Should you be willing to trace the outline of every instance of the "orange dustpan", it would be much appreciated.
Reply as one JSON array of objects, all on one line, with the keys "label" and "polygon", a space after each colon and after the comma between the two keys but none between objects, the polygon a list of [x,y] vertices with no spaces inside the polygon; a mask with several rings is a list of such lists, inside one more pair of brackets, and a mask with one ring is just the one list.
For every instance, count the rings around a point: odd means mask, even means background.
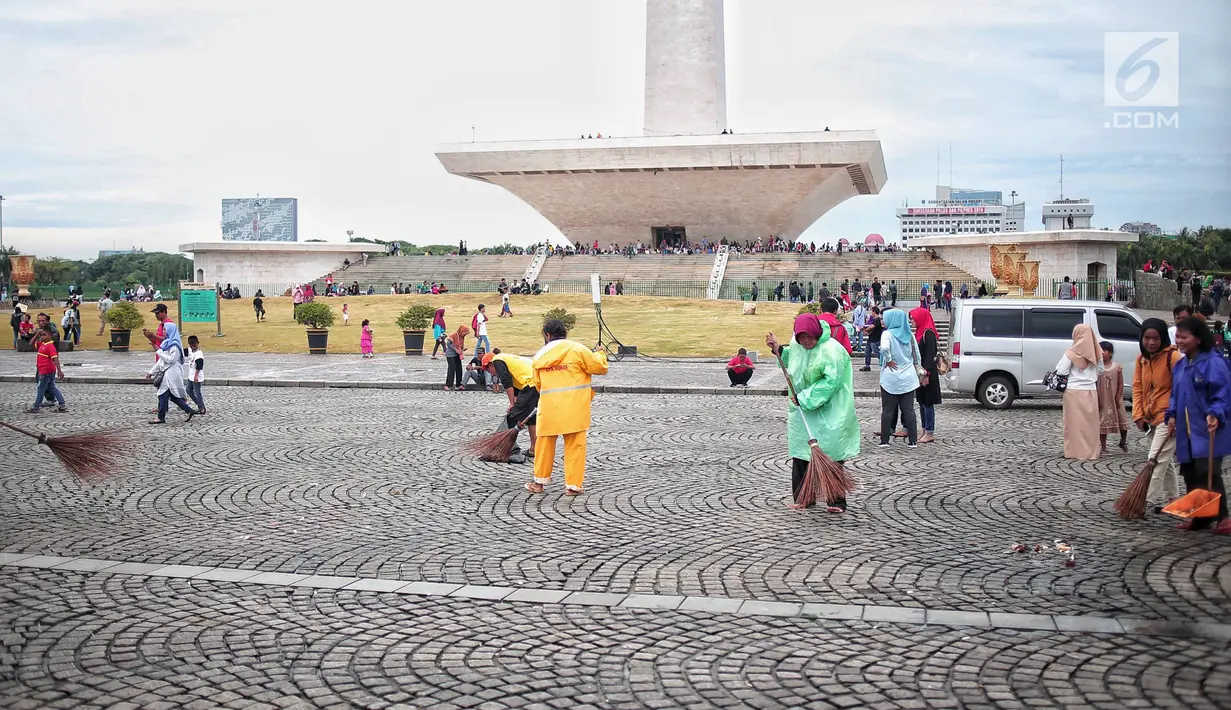
[{"label": "orange dustpan", "polygon": [[1212,477],[1214,465],[1213,438],[1211,433],[1209,445],[1209,457],[1207,463],[1207,489],[1195,489],[1164,507],[1163,512],[1183,519],[1212,518],[1217,517],[1221,495],[1213,491]]}]

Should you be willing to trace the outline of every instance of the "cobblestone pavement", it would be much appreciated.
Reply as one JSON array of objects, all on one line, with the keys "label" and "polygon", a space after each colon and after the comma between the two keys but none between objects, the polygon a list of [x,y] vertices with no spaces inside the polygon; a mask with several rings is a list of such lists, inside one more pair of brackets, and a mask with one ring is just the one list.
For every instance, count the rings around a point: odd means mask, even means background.
[{"label": "cobblestone pavement", "polygon": [[[1067,462],[1058,457],[1059,408],[1029,403],[1002,414],[951,402],[938,409],[939,443],[914,450],[869,448],[851,465],[863,484],[847,516],[788,511],[783,401],[765,397],[603,395],[596,400],[586,495],[573,499],[524,493],[528,467],[480,463],[457,452],[459,442],[490,430],[503,410],[498,396],[371,390],[205,388],[211,415],[161,428],[145,427],[153,392],[138,386],[72,386],[65,386],[72,414],[19,415],[33,387],[0,383],[0,416],[52,433],[102,426],[134,429],[134,470],[103,485],[80,486],[27,440],[0,436],[0,551],[150,563],[128,572],[0,567],[0,704],[23,707],[489,707],[1231,707],[1226,638],[1198,638],[1184,629],[1231,623],[1231,545],[1209,534],[1181,533],[1160,517],[1126,522],[1115,517],[1111,504],[1146,457],[1138,436],[1131,453],[1095,462]],[[661,595],[1171,621],[1171,632],[1114,634],[896,623],[910,615],[835,619],[674,610],[503,601],[318,588],[156,576],[156,568],[171,564],[575,592]],[[1059,552],[1007,554],[1014,541],[1049,545],[1058,537],[1077,545],[1077,567],[1064,567]],[[874,429],[872,401],[858,402],[866,436]]]}]

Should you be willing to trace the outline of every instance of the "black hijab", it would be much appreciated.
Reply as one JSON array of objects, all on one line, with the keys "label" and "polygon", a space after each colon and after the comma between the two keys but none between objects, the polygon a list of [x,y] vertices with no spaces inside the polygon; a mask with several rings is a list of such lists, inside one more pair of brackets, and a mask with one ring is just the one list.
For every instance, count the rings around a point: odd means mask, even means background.
[{"label": "black hijab", "polygon": [[1142,323],[1139,335],[1139,346],[1142,356],[1147,359],[1151,359],[1159,353],[1149,353],[1145,348],[1143,341],[1146,330],[1151,329],[1158,330],[1161,344],[1160,353],[1171,345],[1168,326],[1163,320],[1156,318],[1148,318]]}]

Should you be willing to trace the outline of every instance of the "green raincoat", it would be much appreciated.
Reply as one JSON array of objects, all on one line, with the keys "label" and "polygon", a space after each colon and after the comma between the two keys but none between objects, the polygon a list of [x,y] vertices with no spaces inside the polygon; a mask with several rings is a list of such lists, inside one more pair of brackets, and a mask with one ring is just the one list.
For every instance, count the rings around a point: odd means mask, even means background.
[{"label": "green raincoat", "polygon": [[853,459],[860,452],[860,430],[854,403],[851,359],[844,347],[831,337],[830,325],[821,321],[822,334],[815,348],[806,350],[793,339],[788,347],[782,349],[781,356],[796,391],[800,408],[789,402],[787,436],[790,455],[794,458],[806,460],[811,458],[808,433],[804,423],[805,419],[821,450],[836,462]]}]

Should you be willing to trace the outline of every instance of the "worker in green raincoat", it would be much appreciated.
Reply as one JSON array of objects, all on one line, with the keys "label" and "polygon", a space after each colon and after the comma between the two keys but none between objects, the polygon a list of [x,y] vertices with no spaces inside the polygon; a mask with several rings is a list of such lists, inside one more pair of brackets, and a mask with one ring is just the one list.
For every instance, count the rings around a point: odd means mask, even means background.
[{"label": "worker in green raincoat", "polygon": [[[792,458],[792,484],[793,498],[797,498],[811,459],[809,430],[822,451],[840,465],[859,454],[860,446],[860,430],[854,402],[851,359],[844,347],[831,337],[830,326],[811,313],[803,313],[795,319],[793,342],[781,348],[773,332],[767,335],[766,342],[771,351],[781,357],[796,392],[796,399],[789,404],[787,431],[789,451]],[[828,512],[839,513],[846,511],[845,498],[827,501]]]}]

